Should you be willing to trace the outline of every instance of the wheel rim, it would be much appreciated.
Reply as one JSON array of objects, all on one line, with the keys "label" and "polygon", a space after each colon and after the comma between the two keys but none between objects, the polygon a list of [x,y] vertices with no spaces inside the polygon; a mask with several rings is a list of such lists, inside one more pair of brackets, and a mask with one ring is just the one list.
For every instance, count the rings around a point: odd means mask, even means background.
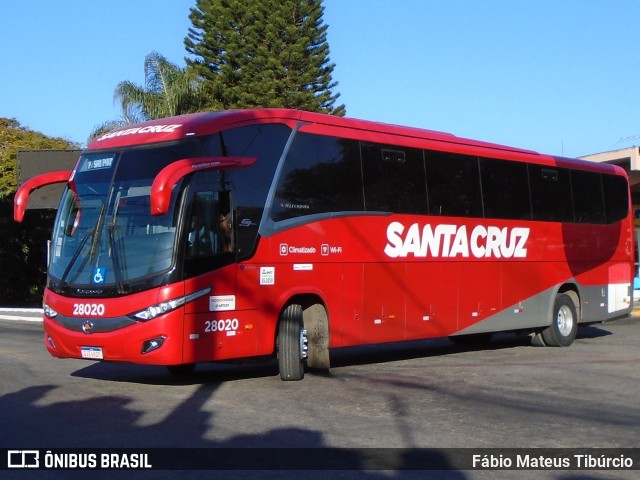
[{"label": "wheel rim", "polygon": [[300,352],[301,360],[306,360],[308,356],[308,344],[307,333],[306,329],[302,329],[301,328],[299,341],[300,345]]},{"label": "wheel rim", "polygon": [[556,320],[559,332],[563,336],[569,336],[571,332],[573,327],[574,321],[571,309],[567,306],[563,304],[558,311]]}]

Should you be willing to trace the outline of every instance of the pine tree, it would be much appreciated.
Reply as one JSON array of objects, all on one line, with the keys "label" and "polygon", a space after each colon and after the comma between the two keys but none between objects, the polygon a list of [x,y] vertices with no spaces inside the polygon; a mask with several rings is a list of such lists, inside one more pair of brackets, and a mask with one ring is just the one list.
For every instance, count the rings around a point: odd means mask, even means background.
[{"label": "pine tree", "polygon": [[323,24],[323,11],[322,0],[197,0],[196,7],[191,9],[190,18],[193,25],[185,39],[185,48],[195,58],[187,58],[187,66],[203,80],[201,85],[209,109],[222,109],[264,107],[282,107],[345,115],[345,105],[334,106],[339,94],[331,92],[338,84],[331,79],[335,64],[330,63],[327,39],[327,25]]}]

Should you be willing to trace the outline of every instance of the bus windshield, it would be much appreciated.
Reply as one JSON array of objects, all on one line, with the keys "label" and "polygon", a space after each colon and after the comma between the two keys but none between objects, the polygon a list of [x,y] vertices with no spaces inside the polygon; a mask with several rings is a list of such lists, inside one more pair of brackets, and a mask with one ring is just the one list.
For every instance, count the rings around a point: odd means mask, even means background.
[{"label": "bus windshield", "polygon": [[165,215],[151,216],[150,193],[153,179],[162,168],[182,158],[197,156],[201,153],[200,141],[194,140],[157,147],[84,154],[79,161],[74,175],[63,195],[53,231],[49,270],[50,282],[55,289],[61,290],[68,286],[91,289],[112,290],[120,294],[129,292],[131,283],[144,283],[170,271],[174,264],[178,215],[176,213],[176,196],[179,189],[174,187],[170,209]]}]

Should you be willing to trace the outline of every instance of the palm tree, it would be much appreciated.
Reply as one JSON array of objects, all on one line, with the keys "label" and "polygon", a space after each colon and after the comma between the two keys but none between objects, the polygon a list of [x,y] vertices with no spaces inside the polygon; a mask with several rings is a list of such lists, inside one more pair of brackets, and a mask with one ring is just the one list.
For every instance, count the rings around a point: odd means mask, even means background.
[{"label": "palm tree", "polygon": [[153,52],[145,57],[144,67],[145,85],[141,86],[129,81],[120,82],[117,86],[114,93],[114,100],[120,103],[122,111],[121,119],[108,121],[95,127],[90,136],[91,139],[110,130],[142,121],[195,112],[199,111],[203,106],[203,97],[200,91],[200,80],[193,73],[170,62],[157,52]]}]

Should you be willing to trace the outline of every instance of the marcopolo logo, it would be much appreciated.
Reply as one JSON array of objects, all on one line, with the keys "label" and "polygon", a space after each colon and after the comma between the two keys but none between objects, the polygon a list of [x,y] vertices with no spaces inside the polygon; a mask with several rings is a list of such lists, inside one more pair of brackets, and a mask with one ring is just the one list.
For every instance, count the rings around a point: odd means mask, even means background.
[{"label": "marcopolo logo", "polygon": [[499,227],[478,225],[469,231],[465,225],[461,226],[446,224],[439,224],[434,227],[428,223],[421,227],[417,222],[406,228],[401,222],[391,222],[387,228],[387,244],[383,250],[386,255],[393,258],[412,256],[416,257],[453,258],[457,257],[466,258],[472,257],[479,258],[526,258],[527,254],[526,244],[531,229],[523,227]]}]

